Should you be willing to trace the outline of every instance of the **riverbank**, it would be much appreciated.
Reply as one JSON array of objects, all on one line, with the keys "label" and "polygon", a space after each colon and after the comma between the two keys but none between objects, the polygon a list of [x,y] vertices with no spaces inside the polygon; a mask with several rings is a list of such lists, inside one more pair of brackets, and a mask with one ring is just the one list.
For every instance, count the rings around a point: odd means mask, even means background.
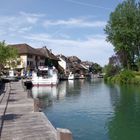
[{"label": "riverbank", "polygon": [[38,139],[42,140],[46,139],[47,140],[58,140],[58,134],[60,134],[52,125],[43,112],[34,112],[35,108],[34,107],[34,101],[27,92],[23,89],[21,81],[17,81],[19,82],[14,82],[6,83],[4,92],[1,94],[0,99],[0,117],[1,115],[0,121],[1,125],[0,138],[2,140],[9,140],[13,139],[28,140],[38,140]]},{"label": "riverbank", "polygon": [[121,84],[129,84],[140,85],[140,72],[128,70],[124,70],[115,75],[111,76],[106,75],[104,78],[105,81],[107,82]]}]

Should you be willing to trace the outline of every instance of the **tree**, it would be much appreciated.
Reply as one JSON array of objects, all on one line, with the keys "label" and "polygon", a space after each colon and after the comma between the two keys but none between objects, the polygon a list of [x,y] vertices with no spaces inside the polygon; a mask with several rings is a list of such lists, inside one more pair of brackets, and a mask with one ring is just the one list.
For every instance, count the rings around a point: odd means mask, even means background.
[{"label": "tree", "polygon": [[102,72],[102,68],[99,64],[95,63],[93,63],[90,68],[90,71],[94,73],[94,74],[101,73]]},{"label": "tree", "polygon": [[136,10],[137,14],[136,19],[137,22],[135,22],[135,36],[136,46],[136,50],[135,50],[137,55],[136,56],[136,60],[135,61],[137,65],[139,70],[140,70],[140,3],[138,3],[138,8]]},{"label": "tree", "polygon": [[5,44],[5,41],[1,42],[0,43],[0,74],[1,72],[1,71],[4,67],[5,66],[8,64],[11,68],[15,62],[18,55],[17,54],[17,50],[16,49]]},{"label": "tree", "polygon": [[105,32],[107,35],[107,41],[109,41],[114,47],[114,49],[119,58],[121,63],[124,68],[131,69],[135,65],[136,61],[136,59],[140,60],[139,57],[140,59],[140,4],[135,2],[135,0],[127,0],[125,1],[124,1],[116,7],[115,11],[110,14],[110,17],[108,22],[105,28]]},{"label": "tree", "polygon": [[104,67],[106,75],[106,77],[110,77],[114,76],[119,73],[120,69],[121,69],[120,62],[117,55],[115,55],[109,58],[109,64]]}]

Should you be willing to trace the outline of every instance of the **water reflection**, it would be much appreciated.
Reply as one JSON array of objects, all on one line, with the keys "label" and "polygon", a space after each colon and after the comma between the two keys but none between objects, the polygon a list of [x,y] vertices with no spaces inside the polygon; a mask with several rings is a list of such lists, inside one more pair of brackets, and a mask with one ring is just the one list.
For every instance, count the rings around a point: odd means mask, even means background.
[{"label": "water reflection", "polygon": [[[74,137],[79,140],[92,140],[93,136],[95,139],[104,140],[140,140],[140,134],[139,132],[140,128],[140,87],[132,86],[121,86],[108,84],[104,84],[101,79],[92,79],[92,81],[80,80],[74,80],[64,81],[60,82],[57,87],[33,87],[32,92],[32,96],[39,99],[40,108],[43,108],[47,113],[50,118],[49,119],[57,126],[69,128],[71,127],[71,130],[73,130]],[[79,135],[81,137],[78,139]],[[51,106],[48,108],[46,107]]]},{"label": "water reflection", "polygon": [[132,86],[133,85],[129,86],[125,85],[124,86],[120,86],[119,89],[115,87],[111,87],[110,85],[110,95],[112,103],[112,106],[114,106],[114,116],[110,121],[108,124],[109,136],[111,140],[130,140],[134,139],[135,140],[139,140],[140,138],[140,132],[139,134],[140,126],[140,87]]},{"label": "water reflection", "polygon": [[117,106],[119,104],[121,96],[120,87],[119,85],[110,84],[106,84],[106,86],[107,86],[109,90],[110,100],[112,106],[115,112],[116,105]]},{"label": "water reflection", "polygon": [[57,98],[58,100],[63,99],[65,98],[66,94],[66,89],[67,83],[64,81],[62,81],[58,86],[58,91]]},{"label": "water reflection", "polygon": [[93,79],[91,80],[85,80],[65,81],[60,83],[57,88],[57,95],[55,102],[52,101],[54,106],[50,106],[44,110],[45,114],[49,117],[50,120],[56,127],[69,128],[72,132],[75,140],[93,140],[93,138],[99,140],[140,140],[140,134],[139,132],[140,128],[140,87],[132,86],[120,86],[116,85],[106,84],[100,79]]},{"label": "water reflection", "polygon": [[57,97],[57,89],[54,85],[54,87],[48,86],[44,87],[46,86],[42,87],[41,86],[39,87],[33,87],[32,90],[32,94],[33,98],[43,98],[47,96],[48,97],[49,96],[55,98]]},{"label": "water reflection", "polygon": [[48,106],[52,105],[53,101],[52,103],[52,99],[57,97],[57,91],[56,87],[33,87],[32,90],[32,96],[35,100],[35,98],[39,99],[39,108],[46,108]]},{"label": "water reflection", "polygon": [[[80,93],[80,89],[83,84],[84,84],[84,80],[77,81],[71,80],[67,81],[64,81],[60,82],[58,86],[52,86],[54,87],[49,86],[35,87],[32,88],[32,96],[33,98],[37,98],[39,99],[39,103],[41,108],[46,108],[48,106],[52,105],[54,100],[64,100],[65,98],[65,97],[78,94]],[[77,88],[76,92],[75,90],[76,88]],[[75,84],[76,86],[76,87],[75,89]],[[78,87],[77,85],[78,82]]]},{"label": "water reflection", "polygon": [[68,82],[68,87],[70,88],[74,88],[74,80],[68,80],[67,84]]},{"label": "water reflection", "polygon": [[92,83],[101,83],[102,80],[103,82],[103,79],[101,78],[92,78],[94,79],[89,79],[89,82]]},{"label": "water reflection", "polygon": [[80,79],[82,80],[77,80],[71,81],[66,82],[66,96],[65,96],[63,101],[59,102],[54,102],[54,107],[50,106],[50,107],[45,109],[44,111],[54,126],[57,127],[67,128],[71,130],[73,134],[74,139],[77,140],[91,140],[95,139],[102,140],[108,140],[108,136],[106,133],[106,129],[105,127],[106,121],[112,114],[112,109],[110,105],[108,90],[100,78],[93,81]]}]

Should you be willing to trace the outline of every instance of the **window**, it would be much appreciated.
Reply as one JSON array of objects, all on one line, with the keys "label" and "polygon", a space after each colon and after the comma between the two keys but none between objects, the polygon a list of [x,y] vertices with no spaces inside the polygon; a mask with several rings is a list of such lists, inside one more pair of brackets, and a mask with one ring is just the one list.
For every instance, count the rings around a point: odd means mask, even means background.
[{"label": "window", "polygon": [[42,60],[46,59],[44,57],[40,57],[41,61]]},{"label": "window", "polygon": [[32,60],[31,62],[30,60],[30,66],[34,65],[33,64]]},{"label": "window", "polygon": [[21,65],[21,62],[19,61],[17,61],[17,65]]},{"label": "window", "polygon": [[28,58],[32,58],[33,56],[32,55],[28,55]]},{"label": "window", "polygon": [[27,66],[31,65],[30,64],[30,61],[27,61]]}]

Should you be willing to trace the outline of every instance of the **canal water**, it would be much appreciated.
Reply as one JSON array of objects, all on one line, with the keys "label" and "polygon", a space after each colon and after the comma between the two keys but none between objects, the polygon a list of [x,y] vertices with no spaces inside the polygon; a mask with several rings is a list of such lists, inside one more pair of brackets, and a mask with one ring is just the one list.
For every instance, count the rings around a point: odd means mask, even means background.
[{"label": "canal water", "polygon": [[122,86],[106,84],[104,82],[102,79],[94,79],[90,80],[78,80],[64,81],[59,84],[58,87],[33,87],[32,92],[34,98],[40,98],[40,106],[53,125],[57,128],[66,128],[70,129],[73,135],[74,140],[140,140],[140,87],[136,86],[128,86],[126,85]]}]

